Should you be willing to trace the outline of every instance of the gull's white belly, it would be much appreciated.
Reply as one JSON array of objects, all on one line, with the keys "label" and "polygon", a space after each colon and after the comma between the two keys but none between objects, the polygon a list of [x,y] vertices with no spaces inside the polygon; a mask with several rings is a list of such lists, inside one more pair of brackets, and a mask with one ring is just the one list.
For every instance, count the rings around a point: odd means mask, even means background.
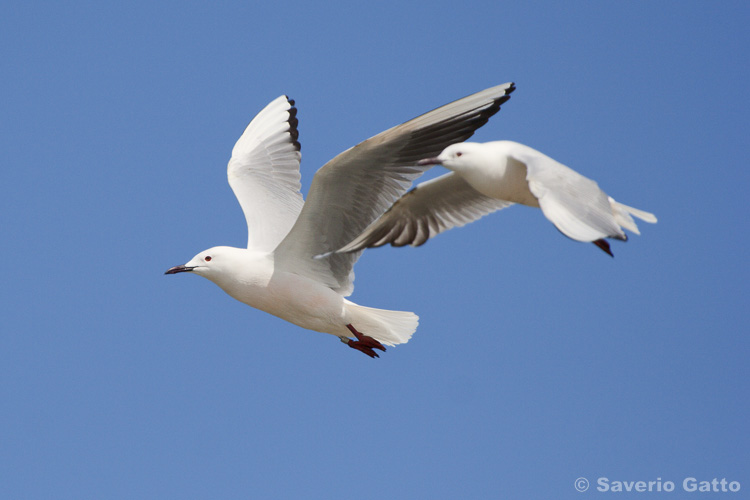
[{"label": "gull's white belly", "polygon": [[233,286],[223,287],[227,293],[236,299],[255,308],[266,312],[304,328],[336,335],[347,335],[347,320],[343,296],[329,288],[321,284],[295,274],[286,272],[275,272],[268,278],[261,280],[244,281],[233,283]]}]

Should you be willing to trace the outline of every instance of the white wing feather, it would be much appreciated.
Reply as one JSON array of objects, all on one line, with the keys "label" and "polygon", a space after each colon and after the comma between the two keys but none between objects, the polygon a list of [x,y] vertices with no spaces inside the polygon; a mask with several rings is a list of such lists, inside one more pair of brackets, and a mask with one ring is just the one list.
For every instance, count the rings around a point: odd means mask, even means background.
[{"label": "white wing feather", "polygon": [[296,220],[303,206],[303,199],[300,189],[300,151],[297,128],[296,109],[293,101],[284,96],[280,96],[265,107],[250,123],[233,148],[227,171],[229,183],[242,208],[248,227],[248,248],[267,252],[271,252],[288,233]]}]

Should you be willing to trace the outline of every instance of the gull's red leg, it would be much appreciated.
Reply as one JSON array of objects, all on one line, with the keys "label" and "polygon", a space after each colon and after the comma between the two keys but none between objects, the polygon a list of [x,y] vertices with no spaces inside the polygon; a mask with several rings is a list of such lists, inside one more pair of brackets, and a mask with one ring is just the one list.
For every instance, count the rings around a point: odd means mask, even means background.
[{"label": "gull's red leg", "polygon": [[373,349],[378,349],[386,352],[386,349],[380,342],[373,338],[357,331],[351,324],[346,324],[347,328],[354,334],[357,339],[356,341],[350,339],[346,342],[349,347],[356,349],[371,357],[380,357]]}]

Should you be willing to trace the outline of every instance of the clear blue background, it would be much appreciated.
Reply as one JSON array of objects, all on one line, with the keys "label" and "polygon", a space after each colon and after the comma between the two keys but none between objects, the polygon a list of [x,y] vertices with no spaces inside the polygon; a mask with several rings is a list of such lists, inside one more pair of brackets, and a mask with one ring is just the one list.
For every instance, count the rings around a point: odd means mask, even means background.
[{"label": "clear blue background", "polygon": [[[0,16],[0,109],[2,276],[0,308],[0,497],[5,498],[320,498],[606,498],[594,489],[596,479],[681,481],[685,478],[740,480],[744,496],[750,489],[748,289],[748,71],[750,7],[744,2],[229,2],[11,2]],[[251,118],[268,102],[284,92],[298,101],[304,192],[316,170],[332,156],[378,132],[467,94],[513,80],[519,90],[474,139],[511,139],[530,145],[594,179],[614,198],[660,217],[625,244],[613,241],[614,258],[563,237],[536,210],[517,206],[441,236],[421,248],[368,250],[358,263],[354,301],[368,306],[416,311],[422,322],[412,341],[373,361],[323,334],[309,332],[233,301],[210,282],[191,276],[163,276],[165,270],[216,244],[244,245],[245,223],[224,171],[233,145]],[[581,475],[593,484],[587,493],[578,493],[572,484]]]}]

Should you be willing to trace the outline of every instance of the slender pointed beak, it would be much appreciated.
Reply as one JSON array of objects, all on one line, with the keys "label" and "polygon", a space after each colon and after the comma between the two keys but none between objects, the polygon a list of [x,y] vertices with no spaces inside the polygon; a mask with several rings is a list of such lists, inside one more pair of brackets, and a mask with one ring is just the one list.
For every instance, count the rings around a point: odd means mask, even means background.
[{"label": "slender pointed beak", "polygon": [[183,265],[179,265],[171,268],[167,270],[164,274],[175,274],[183,272],[190,272],[195,268]]},{"label": "slender pointed beak", "polygon": [[442,163],[442,161],[437,157],[432,157],[434,158],[427,158],[419,160],[417,163],[418,166],[439,165],[443,164]]}]

